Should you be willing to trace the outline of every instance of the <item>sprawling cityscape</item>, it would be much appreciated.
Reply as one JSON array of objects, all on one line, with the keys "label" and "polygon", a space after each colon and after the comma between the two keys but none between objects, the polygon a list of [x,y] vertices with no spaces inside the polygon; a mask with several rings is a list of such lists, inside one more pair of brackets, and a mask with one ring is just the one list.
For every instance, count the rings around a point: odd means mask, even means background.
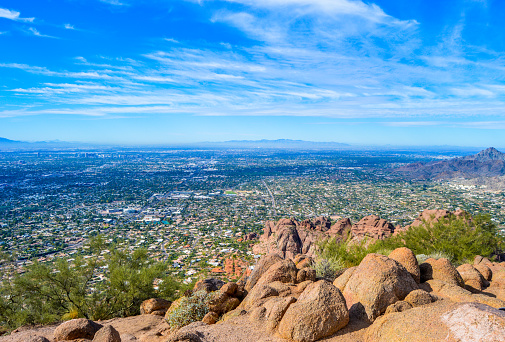
[{"label": "sprawling cityscape", "polygon": [[6,152],[0,154],[0,269],[3,278],[24,272],[24,267],[34,261],[50,262],[55,258],[66,258],[70,264],[76,255],[87,255],[87,239],[100,233],[109,242],[126,249],[146,248],[151,258],[167,262],[169,273],[190,282],[207,275],[237,280],[255,261],[250,246],[261,232],[265,221],[288,217],[300,219],[322,216],[333,218],[348,217],[354,223],[366,215],[375,214],[397,225],[408,225],[422,210],[440,208],[452,210],[460,208],[473,214],[489,213],[500,228],[505,228],[505,191],[483,185],[472,185],[462,179],[447,181],[419,181],[405,179],[393,169],[408,163],[450,157],[439,152],[411,151],[314,151],[209,149],[203,150],[98,151],[85,152],[76,151]]}]

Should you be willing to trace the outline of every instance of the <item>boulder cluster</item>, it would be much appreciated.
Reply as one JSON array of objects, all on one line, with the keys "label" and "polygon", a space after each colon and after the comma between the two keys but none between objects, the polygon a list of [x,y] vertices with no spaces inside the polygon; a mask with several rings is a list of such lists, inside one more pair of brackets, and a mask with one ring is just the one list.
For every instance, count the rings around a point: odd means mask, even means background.
[{"label": "boulder cluster", "polygon": [[315,242],[328,238],[334,238],[338,240],[349,239],[351,244],[357,244],[364,240],[368,243],[387,238],[398,233],[426,223],[435,223],[442,219],[456,218],[470,218],[465,211],[459,209],[453,212],[446,210],[436,209],[438,210],[424,210],[411,224],[404,227],[394,225],[390,222],[375,215],[368,215],[352,225],[350,218],[341,218],[333,222],[327,217],[318,217],[301,221],[294,219],[281,219],[277,222],[267,221],[263,230],[263,234],[259,237],[259,243],[253,246],[253,252],[257,254],[268,254],[275,253],[287,258],[293,258],[300,253],[313,257],[315,256]]},{"label": "boulder cluster", "polygon": [[[473,265],[465,264],[456,268],[446,259],[428,259],[419,265],[416,257],[410,249],[403,247],[393,251],[388,255],[368,254],[358,266],[347,269],[332,282],[317,278],[314,270],[310,267],[311,259],[305,255],[298,255],[291,259],[273,253],[262,257],[242,288],[247,294],[237,307],[223,315],[216,325],[218,329],[240,322],[244,325],[243,316],[255,326],[259,326],[277,341],[313,342],[323,339],[331,341],[505,341],[505,312],[497,310],[505,306],[505,263],[492,263],[487,258],[476,257]],[[192,341],[188,336],[206,337],[194,341],[212,341],[212,334],[207,325],[193,324],[173,334],[169,340],[175,342]]]}]

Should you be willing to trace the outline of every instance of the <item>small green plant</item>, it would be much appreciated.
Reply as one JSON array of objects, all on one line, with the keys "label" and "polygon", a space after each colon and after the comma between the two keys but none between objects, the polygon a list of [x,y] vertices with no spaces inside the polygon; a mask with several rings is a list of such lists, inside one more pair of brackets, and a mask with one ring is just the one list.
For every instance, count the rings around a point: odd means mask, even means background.
[{"label": "small green plant", "polygon": [[447,259],[451,261],[455,258],[451,255],[442,251],[435,251],[429,254],[420,254],[416,255],[417,260],[419,264],[423,263],[424,262],[428,259],[430,258],[437,259],[437,260],[443,258]]},{"label": "small green plant", "polygon": [[208,313],[208,303],[214,298],[213,294],[202,290],[194,293],[188,297],[181,297],[177,306],[169,312],[166,320],[170,327],[177,329],[194,322],[202,320],[204,316]]},{"label": "small green plant", "polygon": [[316,276],[319,278],[323,278],[330,281],[333,281],[338,271],[344,268],[343,264],[340,259],[336,258],[330,259],[319,259],[313,263],[313,267],[316,271]]}]

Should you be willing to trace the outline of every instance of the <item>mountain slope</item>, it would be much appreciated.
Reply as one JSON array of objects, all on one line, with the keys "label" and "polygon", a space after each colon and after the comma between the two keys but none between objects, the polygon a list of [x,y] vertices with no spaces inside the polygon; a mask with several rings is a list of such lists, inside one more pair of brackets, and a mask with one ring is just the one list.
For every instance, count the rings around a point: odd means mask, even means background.
[{"label": "mountain slope", "polygon": [[395,170],[395,172],[403,173],[406,177],[417,179],[449,179],[461,177],[467,178],[488,177],[500,176],[505,175],[505,154],[492,147],[491,147],[474,155],[447,160],[424,163],[417,163],[406,165]]}]

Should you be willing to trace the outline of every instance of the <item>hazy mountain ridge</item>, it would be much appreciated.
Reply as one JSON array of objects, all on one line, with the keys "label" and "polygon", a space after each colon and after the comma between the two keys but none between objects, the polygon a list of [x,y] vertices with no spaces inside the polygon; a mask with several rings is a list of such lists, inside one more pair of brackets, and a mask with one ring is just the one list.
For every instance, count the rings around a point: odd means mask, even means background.
[{"label": "hazy mountain ridge", "polygon": [[449,179],[462,177],[467,178],[490,177],[501,176],[505,175],[505,154],[492,147],[473,155],[446,160],[423,163],[414,163],[396,169],[395,172],[404,173],[408,178],[423,179]]}]

